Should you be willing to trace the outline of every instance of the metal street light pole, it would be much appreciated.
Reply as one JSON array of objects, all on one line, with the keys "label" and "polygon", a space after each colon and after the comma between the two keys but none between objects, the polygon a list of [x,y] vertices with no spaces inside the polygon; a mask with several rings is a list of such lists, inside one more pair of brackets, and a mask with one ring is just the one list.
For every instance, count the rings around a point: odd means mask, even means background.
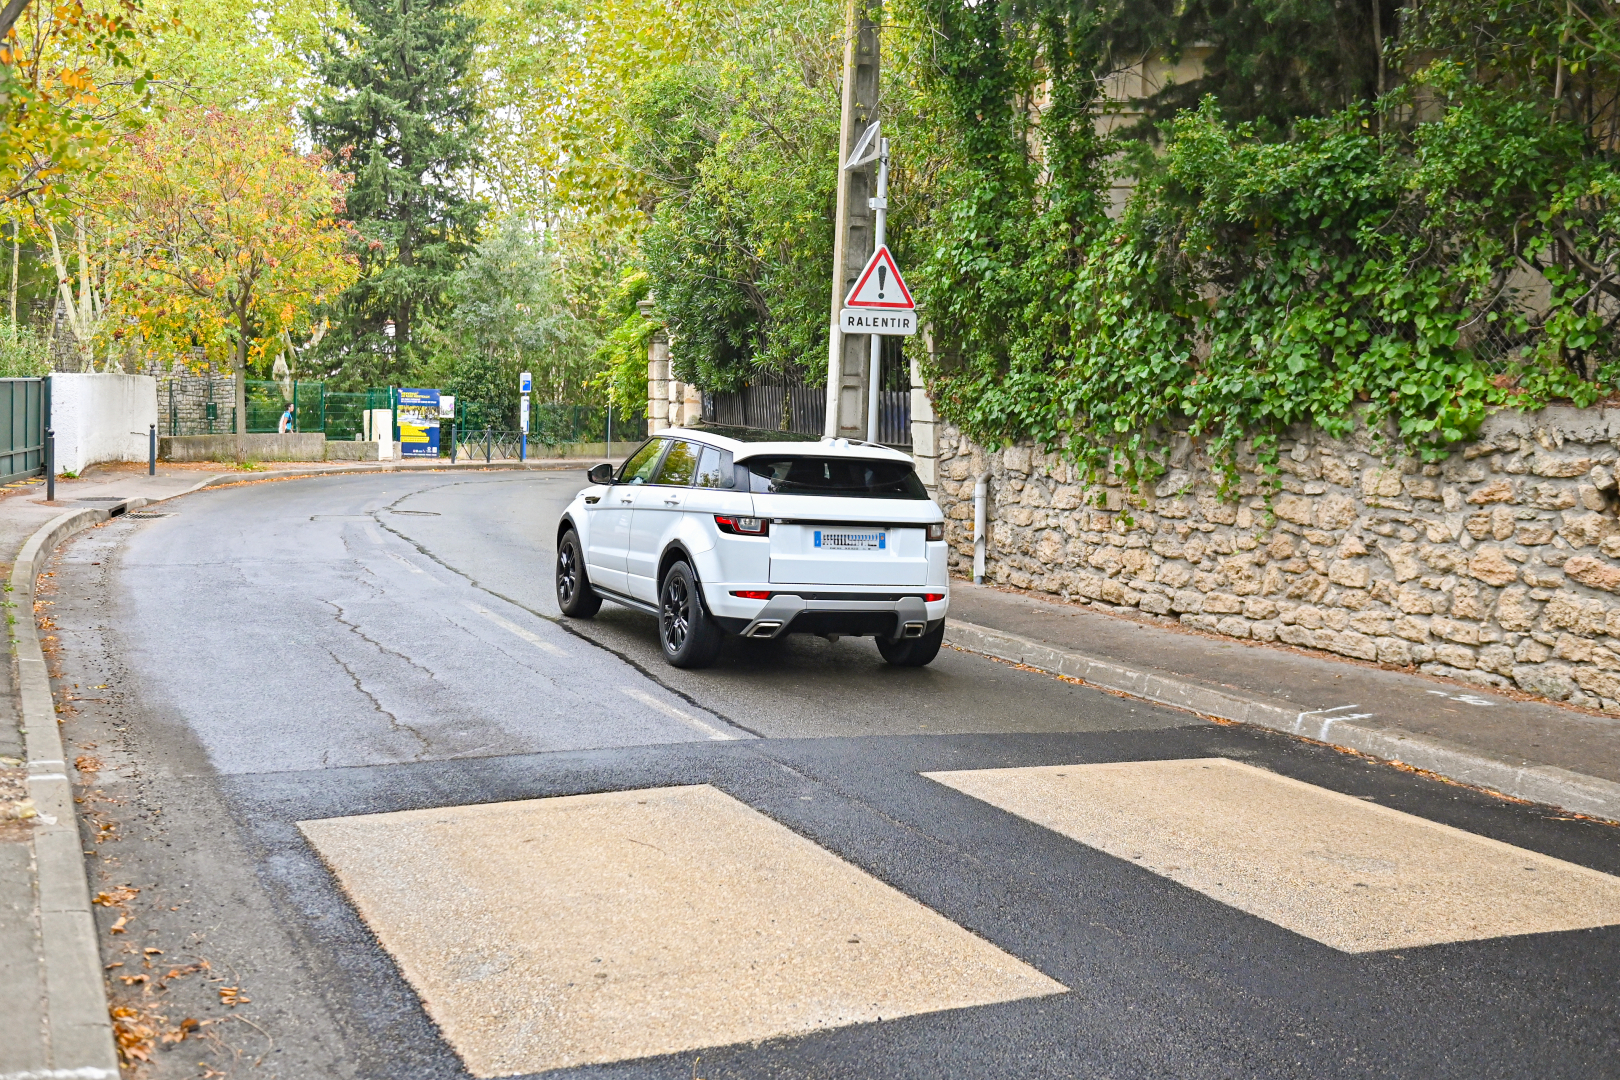
[{"label": "metal street light pole", "polygon": [[[884,246],[886,239],[887,186],[889,157],[889,139],[879,137],[876,195],[869,201],[874,214],[874,251]],[[879,416],[880,406],[881,355],[882,336],[873,333],[870,337],[870,359],[868,384],[867,441],[880,442]]]}]

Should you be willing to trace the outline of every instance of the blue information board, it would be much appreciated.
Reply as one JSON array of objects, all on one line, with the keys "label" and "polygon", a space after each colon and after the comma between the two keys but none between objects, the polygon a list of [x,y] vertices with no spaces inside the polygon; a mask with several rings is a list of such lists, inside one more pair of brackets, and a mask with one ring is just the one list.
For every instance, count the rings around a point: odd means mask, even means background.
[{"label": "blue information board", "polygon": [[440,391],[436,389],[402,389],[398,391],[398,422],[402,456],[415,456],[438,457],[440,429]]}]

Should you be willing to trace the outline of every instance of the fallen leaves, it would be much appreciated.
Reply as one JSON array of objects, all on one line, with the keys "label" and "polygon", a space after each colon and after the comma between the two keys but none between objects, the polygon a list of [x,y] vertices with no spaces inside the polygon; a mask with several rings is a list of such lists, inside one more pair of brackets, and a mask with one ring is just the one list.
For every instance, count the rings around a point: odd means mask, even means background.
[{"label": "fallen leaves", "polygon": [[74,761],[75,768],[81,773],[98,773],[103,767],[101,760],[91,755],[86,754],[76,757]]},{"label": "fallen leaves", "polygon": [[251,999],[242,995],[238,987],[231,986],[227,987],[218,987],[218,993],[222,1004],[233,1008],[240,1004],[251,1003]]},{"label": "fallen leaves", "polygon": [[121,934],[125,932],[125,927],[129,917],[128,915],[122,915],[108,928],[108,934]]},{"label": "fallen leaves", "polygon": [[157,1033],[136,1008],[128,1006],[117,1006],[111,1010],[115,1040],[120,1055],[127,1064],[150,1061]]},{"label": "fallen leaves", "polygon": [[139,894],[140,889],[127,885],[122,885],[111,890],[98,893],[92,902],[96,905],[110,907],[121,905]]}]

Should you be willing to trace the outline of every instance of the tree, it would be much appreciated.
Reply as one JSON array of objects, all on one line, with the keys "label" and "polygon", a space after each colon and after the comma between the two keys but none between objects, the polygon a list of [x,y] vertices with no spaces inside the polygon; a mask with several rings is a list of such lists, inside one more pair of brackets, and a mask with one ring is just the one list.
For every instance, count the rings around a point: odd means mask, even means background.
[{"label": "tree", "polygon": [[350,0],[357,29],[338,29],[319,68],[327,89],[305,116],[315,139],[334,155],[351,177],[346,214],[358,232],[362,277],[343,295],[327,346],[337,357],[345,382],[386,381],[403,376],[415,358],[419,319],[442,311],[450,281],[474,243],[484,208],[465,193],[469,170],[477,163],[481,129],[477,96],[468,79],[477,21],[459,13],[453,0]]},{"label": "tree", "polygon": [[61,186],[66,177],[94,173],[105,165],[110,145],[124,128],[118,123],[121,113],[148,100],[150,74],[139,67],[143,46],[154,28],[138,0],[114,0],[101,4],[73,0],[63,4],[33,4],[0,38],[0,204],[26,198],[50,210],[59,210],[63,201]]},{"label": "tree", "polygon": [[563,296],[555,252],[542,236],[520,220],[511,219],[481,243],[453,279],[447,293],[455,308],[437,330],[440,357],[424,374],[429,382],[454,393],[462,403],[502,404],[509,414],[502,421],[515,427],[518,377],[521,370],[532,372],[536,402],[581,403],[586,383],[592,373],[589,350]]},{"label": "tree", "polygon": [[147,337],[226,348],[236,375],[236,431],[246,433],[245,381],[248,364],[286,334],[308,328],[314,311],[350,286],[358,276],[354,258],[344,252],[349,232],[338,219],[345,183],[323,155],[300,155],[293,149],[291,133],[271,116],[261,113],[195,109],[177,111],[137,137],[112,211],[125,264],[113,323],[123,331],[133,323]]},{"label": "tree", "polygon": [[[818,376],[825,368],[804,362],[826,352],[828,269],[831,265],[838,143],[838,88],[828,72],[838,58],[825,46],[817,57],[756,56],[747,68],[696,63],[641,88],[630,106],[641,122],[630,156],[664,188],[641,245],[659,311],[671,325],[671,360],[679,377],[709,389],[732,389],[760,371]],[[804,71],[819,68],[820,79],[807,83]]]}]

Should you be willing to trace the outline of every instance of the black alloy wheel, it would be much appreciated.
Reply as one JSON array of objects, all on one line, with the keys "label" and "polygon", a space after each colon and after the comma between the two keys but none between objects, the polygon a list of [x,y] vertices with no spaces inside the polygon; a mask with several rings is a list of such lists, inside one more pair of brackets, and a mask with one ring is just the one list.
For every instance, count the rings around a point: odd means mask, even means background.
[{"label": "black alloy wheel", "polygon": [[564,616],[589,619],[599,611],[602,599],[591,587],[582,556],[577,533],[570,529],[565,532],[558,545],[556,569],[556,588],[559,607]]},{"label": "black alloy wheel", "polygon": [[673,666],[684,668],[700,668],[710,666],[717,657],[724,639],[724,632],[705,610],[696,576],[686,562],[676,562],[667,571],[660,590],[659,617],[660,640],[665,658]]}]

